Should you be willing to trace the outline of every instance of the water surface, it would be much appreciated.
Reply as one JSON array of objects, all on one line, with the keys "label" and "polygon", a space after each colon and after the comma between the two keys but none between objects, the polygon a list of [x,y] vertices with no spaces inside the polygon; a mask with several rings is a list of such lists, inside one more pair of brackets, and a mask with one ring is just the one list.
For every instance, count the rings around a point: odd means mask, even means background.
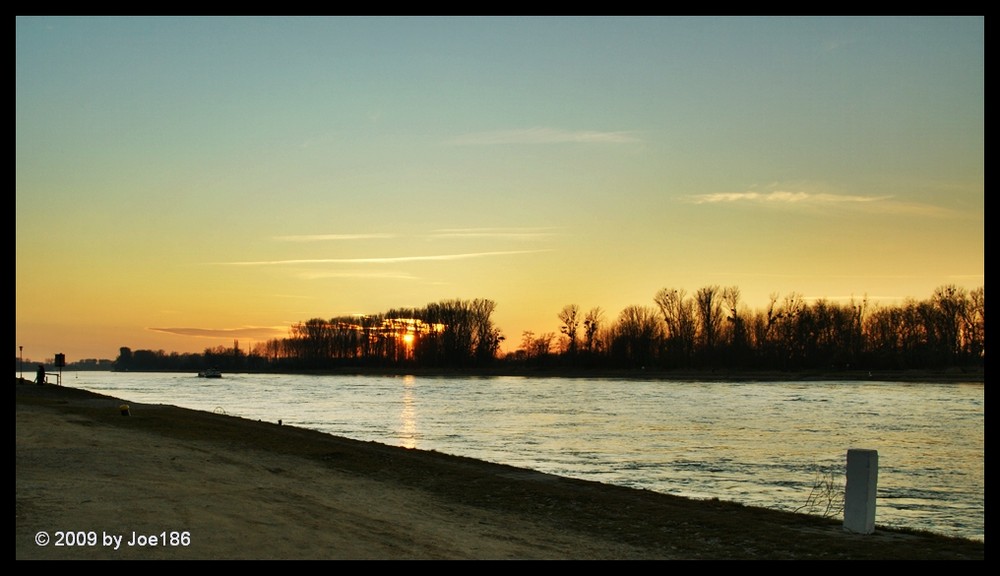
[{"label": "water surface", "polygon": [[877,449],[879,457],[876,525],[919,529],[984,541],[984,384],[954,384],[840,381],[804,382],[683,382],[650,380],[500,377],[327,376],[228,374],[223,379],[204,379],[192,374],[75,372],[64,374],[64,384],[143,403],[163,403],[310,428],[350,438],[461,455],[566,476],[697,498],[717,498],[751,505],[821,514],[842,502],[847,449]]}]

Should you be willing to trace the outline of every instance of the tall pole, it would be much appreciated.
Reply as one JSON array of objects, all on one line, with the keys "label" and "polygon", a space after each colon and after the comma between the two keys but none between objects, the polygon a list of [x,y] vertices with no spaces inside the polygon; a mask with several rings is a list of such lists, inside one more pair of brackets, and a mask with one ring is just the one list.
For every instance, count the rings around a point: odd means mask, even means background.
[{"label": "tall pole", "polygon": [[19,366],[20,376],[19,376],[23,381],[23,345],[19,345]]}]

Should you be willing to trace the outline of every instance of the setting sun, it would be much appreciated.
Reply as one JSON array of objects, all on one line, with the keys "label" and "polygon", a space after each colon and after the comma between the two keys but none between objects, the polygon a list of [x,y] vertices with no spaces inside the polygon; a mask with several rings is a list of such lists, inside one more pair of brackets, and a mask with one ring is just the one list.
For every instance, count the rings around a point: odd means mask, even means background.
[{"label": "setting sun", "polygon": [[879,304],[926,298],[942,284],[974,289],[984,284],[984,22],[982,17],[784,18],[645,17],[567,18],[117,17],[16,17],[15,334],[26,358],[115,358],[120,347],[196,353],[240,339],[261,342],[286,337],[294,325],[316,318],[369,315],[451,299],[494,300],[504,351],[514,350],[523,333],[558,333],[563,306],[601,307],[611,319],[630,306],[651,304],[660,289],[737,286],[747,307],[763,309],[773,293],[846,303],[855,297]]}]

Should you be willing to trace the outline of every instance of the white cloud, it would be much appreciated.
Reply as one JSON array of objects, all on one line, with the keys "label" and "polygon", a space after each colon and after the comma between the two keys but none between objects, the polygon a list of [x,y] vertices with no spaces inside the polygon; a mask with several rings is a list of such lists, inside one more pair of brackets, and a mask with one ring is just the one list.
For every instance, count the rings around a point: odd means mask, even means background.
[{"label": "white cloud", "polygon": [[302,265],[315,264],[387,264],[411,262],[436,261],[447,261],[509,255],[527,254],[550,251],[545,249],[538,250],[500,251],[418,256],[355,258],[305,259],[297,259],[262,261],[224,262],[219,264],[225,265],[242,266]]},{"label": "white cloud", "polygon": [[769,192],[745,191],[696,195],[685,197],[687,202],[700,205],[709,204],[751,205],[777,207],[828,208],[832,207],[862,209],[866,212],[884,214],[901,214],[931,217],[955,217],[961,214],[951,209],[924,203],[899,201],[892,196],[871,196],[778,190]]},{"label": "white cloud", "polygon": [[890,196],[871,196],[843,195],[824,193],[794,192],[790,191],[756,192],[746,192],[719,193],[690,196],[691,202],[699,204],[750,202],[765,204],[833,204],[866,203],[888,200]]}]

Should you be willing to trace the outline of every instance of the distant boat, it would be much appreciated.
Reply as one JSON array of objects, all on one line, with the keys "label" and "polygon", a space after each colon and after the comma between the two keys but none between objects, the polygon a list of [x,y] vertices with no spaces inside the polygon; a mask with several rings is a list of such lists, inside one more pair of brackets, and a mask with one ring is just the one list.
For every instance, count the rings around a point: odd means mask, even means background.
[{"label": "distant boat", "polygon": [[218,369],[213,368],[207,369],[198,373],[198,377],[211,378],[222,378],[222,373]]}]

